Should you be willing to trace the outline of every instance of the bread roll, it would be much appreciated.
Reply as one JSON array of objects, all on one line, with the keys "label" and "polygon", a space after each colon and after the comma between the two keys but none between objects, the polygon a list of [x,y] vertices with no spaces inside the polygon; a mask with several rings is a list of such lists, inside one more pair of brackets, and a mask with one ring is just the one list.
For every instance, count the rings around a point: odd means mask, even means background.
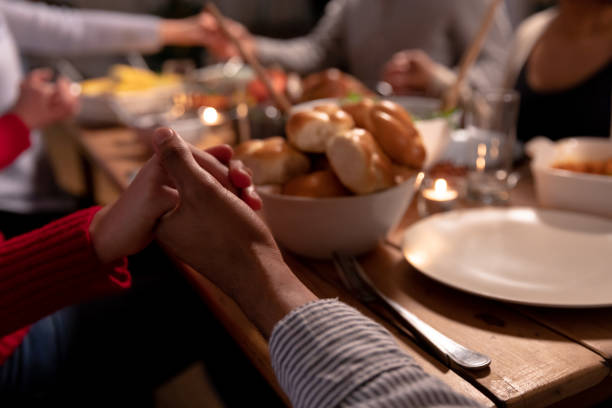
[{"label": "bread roll", "polygon": [[342,98],[352,94],[357,94],[365,96],[373,96],[373,94],[369,89],[353,76],[343,73],[337,69],[332,68],[323,71],[311,74],[304,78],[302,82],[303,92],[301,99],[303,101],[307,101],[325,98]]},{"label": "bread roll", "polygon": [[335,126],[336,133],[343,133],[348,130],[353,128],[355,125],[355,123],[351,115],[350,115],[345,111],[340,109],[333,113],[329,114],[330,119],[331,123]]},{"label": "bread roll", "polygon": [[349,195],[350,193],[342,184],[332,170],[322,170],[299,176],[291,180],[284,185],[282,193],[288,195],[318,198],[329,197],[336,197]]},{"label": "bread roll", "polygon": [[341,133],[354,127],[355,123],[351,115],[350,115],[345,111],[341,109],[338,105],[331,103],[325,103],[317,106],[312,109],[315,111],[322,112],[328,114],[331,122],[336,125],[336,132]]},{"label": "bread roll", "polygon": [[356,127],[362,128],[372,132],[372,128],[371,111],[374,105],[374,101],[369,98],[364,98],[360,101],[355,103],[350,103],[342,105],[342,109],[348,113],[353,118]]},{"label": "bread roll", "polygon": [[313,110],[325,113],[329,115],[333,114],[339,111],[340,107],[334,103],[324,103],[314,107]]},{"label": "bread roll", "polygon": [[301,111],[290,116],[285,128],[288,139],[297,149],[307,152],[324,152],[327,140],[335,134],[335,127],[331,122],[328,114],[316,111]]},{"label": "bread roll", "polygon": [[326,152],[329,161],[334,171],[344,186],[358,194],[367,194],[390,187],[394,184],[392,167],[391,162],[378,145],[370,133],[363,129],[355,128],[330,139]]},{"label": "bread roll", "polygon": [[[354,124],[352,118],[345,112],[338,109],[334,112],[330,114],[318,110],[296,112],[289,119],[286,126],[286,133],[289,140],[296,148],[304,152],[319,153],[325,152],[325,148],[328,140],[335,135],[353,127]],[[330,108],[326,108],[330,111]]]},{"label": "bread roll", "polygon": [[413,121],[409,113],[400,105],[396,103],[389,100],[382,100],[373,105],[371,112],[371,116],[376,112],[384,112],[388,114],[398,120],[406,126],[413,127],[414,125]]},{"label": "bread roll", "polygon": [[253,181],[255,185],[270,184],[282,184],[298,175],[306,173],[310,165],[308,158],[303,154],[299,152],[292,147],[281,137],[273,137],[266,139],[245,141],[235,148],[235,156],[239,159],[243,161],[245,165],[251,169],[253,173]]},{"label": "bread roll", "polygon": [[372,119],[375,137],[384,152],[388,154],[395,162],[415,168],[421,168],[425,159],[425,150],[418,130],[412,125],[407,125],[398,119],[382,111],[373,111],[372,115]]},{"label": "bread roll", "polygon": [[421,170],[399,165],[393,164],[393,168],[394,180],[395,184],[400,184],[408,180],[414,176],[418,175]]}]

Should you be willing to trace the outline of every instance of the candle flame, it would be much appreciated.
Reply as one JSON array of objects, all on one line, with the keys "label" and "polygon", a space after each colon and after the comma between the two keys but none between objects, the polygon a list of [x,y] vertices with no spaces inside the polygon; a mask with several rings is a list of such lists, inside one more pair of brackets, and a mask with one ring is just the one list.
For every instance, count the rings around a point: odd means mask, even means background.
[{"label": "candle flame", "polygon": [[477,145],[477,152],[478,156],[486,156],[487,152],[487,145],[482,143],[481,143]]},{"label": "candle flame", "polygon": [[486,165],[486,161],[484,157],[480,157],[476,159],[476,167],[478,171],[482,171],[485,169]]},{"label": "candle flame", "polygon": [[218,121],[219,117],[219,114],[215,108],[211,107],[207,107],[203,110],[202,115],[202,119],[204,123],[208,125],[214,124]]},{"label": "candle flame", "polygon": [[434,189],[437,193],[446,192],[447,190],[447,184],[446,180],[442,179],[437,179],[434,184]]}]

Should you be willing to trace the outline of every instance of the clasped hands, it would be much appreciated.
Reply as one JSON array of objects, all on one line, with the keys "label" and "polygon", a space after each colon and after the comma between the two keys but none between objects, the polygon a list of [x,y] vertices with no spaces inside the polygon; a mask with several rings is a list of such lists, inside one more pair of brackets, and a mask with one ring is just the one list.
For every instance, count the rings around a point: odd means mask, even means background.
[{"label": "clasped hands", "polygon": [[188,144],[170,128],[160,128],[154,134],[155,154],[142,168],[128,188],[116,202],[101,209],[95,216],[90,226],[90,233],[94,249],[102,263],[108,263],[140,251],[155,238],[171,252],[198,270],[205,270],[216,267],[224,262],[236,264],[236,258],[242,258],[249,247],[257,242],[272,249],[276,248],[272,236],[253,211],[261,208],[261,201],[253,187],[249,170],[239,161],[232,159],[232,149],[225,144],[202,151]]},{"label": "clasped hands", "polygon": [[233,298],[264,335],[269,336],[275,323],[291,310],[317,298],[289,270],[269,230],[253,211],[261,207],[261,200],[253,188],[250,173],[241,162],[231,159],[232,151],[229,146],[217,146],[203,152],[187,144],[172,129],[162,128],[156,131],[154,138],[155,154],[140,171],[128,188],[116,202],[100,210],[95,216],[90,226],[91,239],[96,253],[102,262],[110,262],[142,250],[154,238],[168,251],[208,278],[229,296]]}]

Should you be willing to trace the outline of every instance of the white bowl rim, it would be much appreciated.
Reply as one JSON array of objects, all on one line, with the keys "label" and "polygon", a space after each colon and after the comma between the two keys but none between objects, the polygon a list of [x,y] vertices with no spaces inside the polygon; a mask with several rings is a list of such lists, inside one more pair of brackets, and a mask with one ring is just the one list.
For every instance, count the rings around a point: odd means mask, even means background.
[{"label": "white bowl rim", "polygon": [[259,195],[296,202],[325,202],[330,203],[336,201],[340,202],[350,200],[372,198],[370,197],[383,195],[404,186],[409,183],[413,184],[415,191],[419,187],[424,175],[422,171],[418,171],[415,175],[411,176],[407,179],[391,187],[368,194],[360,194],[336,197],[322,197],[318,198],[310,197],[287,195],[281,193],[277,193],[265,191],[266,185],[258,186],[257,185],[256,190]]},{"label": "white bowl rim", "polygon": [[[534,171],[542,171],[551,175],[564,178],[588,181],[595,181],[608,183],[612,183],[612,176],[577,172],[563,169],[559,169],[552,167],[551,163],[542,163],[537,160],[537,153],[536,156],[532,159],[531,166]],[[604,145],[607,144],[612,146],[612,138],[589,136],[575,136],[552,141],[551,141],[554,146],[570,143],[593,142]]]}]

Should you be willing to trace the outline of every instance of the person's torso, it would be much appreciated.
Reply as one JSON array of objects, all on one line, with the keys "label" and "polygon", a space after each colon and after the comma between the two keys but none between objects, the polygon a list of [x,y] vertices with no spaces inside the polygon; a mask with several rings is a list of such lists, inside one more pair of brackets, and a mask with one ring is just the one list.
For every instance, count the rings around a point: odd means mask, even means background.
[{"label": "person's torso", "polygon": [[[10,166],[0,171],[0,210],[21,213],[66,211],[74,209],[74,200],[66,194],[60,191],[54,180],[52,170],[47,160],[39,132],[33,131],[31,135],[31,147],[20,155]],[[18,96],[20,82],[22,78],[22,73],[20,59],[14,39],[5,21],[4,16],[0,13],[0,68],[0,114],[3,114],[13,106]]]},{"label": "person's torso", "polygon": [[345,49],[347,54],[345,58],[350,72],[370,86],[374,85],[380,77],[384,65],[396,52],[407,49],[422,49],[434,60],[446,66],[453,66],[457,63],[456,52],[449,28],[452,16],[447,7],[449,1],[434,0],[425,2],[420,0],[416,6],[414,2],[403,0],[355,0],[347,3],[344,24]]},{"label": "person's torso", "polygon": [[575,136],[609,136],[611,129],[612,95],[612,59],[591,76],[568,89],[547,92],[534,90],[528,82],[527,72],[528,68],[528,62],[523,66],[518,77],[515,88],[521,94],[521,99],[517,129],[517,135],[520,140],[526,141],[536,136],[545,136],[554,140]]}]

